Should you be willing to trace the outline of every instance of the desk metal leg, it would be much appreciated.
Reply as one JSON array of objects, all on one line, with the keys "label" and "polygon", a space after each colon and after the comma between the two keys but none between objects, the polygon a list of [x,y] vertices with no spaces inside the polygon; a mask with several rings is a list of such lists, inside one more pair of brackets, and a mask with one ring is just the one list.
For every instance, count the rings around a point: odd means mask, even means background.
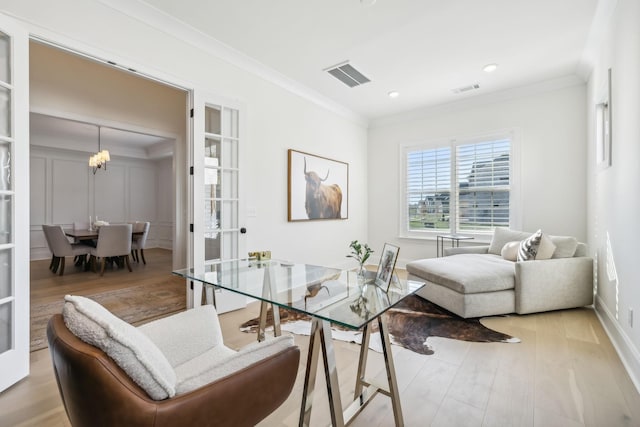
[{"label": "desk metal leg", "polygon": [[387,324],[384,316],[379,316],[378,321],[387,376],[387,385],[374,384],[365,378],[371,328],[369,324],[364,327],[356,378],[354,400],[346,410],[342,409],[335,356],[331,339],[330,322],[313,317],[309,346],[301,408],[299,426],[309,426],[310,422],[314,388],[318,363],[319,352],[322,351],[332,426],[343,427],[346,421],[350,422],[370,401],[379,392],[389,397],[392,403],[395,425],[399,427],[403,427],[404,424],[390,341]]},{"label": "desk metal leg", "polygon": [[268,303],[264,300],[275,297],[276,294],[274,272],[272,268],[266,268],[264,273],[263,282],[263,299],[261,303],[259,328],[258,329],[258,341],[264,341],[266,337],[267,315],[269,305],[271,305],[273,318],[274,336],[280,336],[281,332],[279,308],[277,305]]},{"label": "desk metal leg", "polygon": [[344,418],[342,410],[336,362],[332,343],[330,322],[313,317],[312,323],[304,385],[300,415],[299,426],[309,426],[310,422],[314,388],[318,362],[319,351],[322,351],[329,403],[331,420],[332,426],[339,427],[344,427]]},{"label": "desk metal leg", "polygon": [[384,315],[378,317],[378,321],[381,337],[382,347],[385,359],[385,364],[389,388],[389,397],[391,398],[396,426],[400,427],[404,425],[399,392],[396,378],[391,345],[388,332],[388,328],[385,317]]}]

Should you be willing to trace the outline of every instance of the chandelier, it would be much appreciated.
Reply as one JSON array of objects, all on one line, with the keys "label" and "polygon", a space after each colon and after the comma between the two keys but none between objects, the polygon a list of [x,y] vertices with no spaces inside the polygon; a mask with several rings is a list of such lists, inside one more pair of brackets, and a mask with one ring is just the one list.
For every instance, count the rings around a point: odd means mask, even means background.
[{"label": "chandelier", "polygon": [[93,170],[93,174],[95,175],[98,169],[103,168],[105,171],[107,168],[107,162],[110,161],[110,155],[108,150],[101,150],[101,128],[102,127],[98,126],[98,152],[95,154],[89,157],[89,165]]}]

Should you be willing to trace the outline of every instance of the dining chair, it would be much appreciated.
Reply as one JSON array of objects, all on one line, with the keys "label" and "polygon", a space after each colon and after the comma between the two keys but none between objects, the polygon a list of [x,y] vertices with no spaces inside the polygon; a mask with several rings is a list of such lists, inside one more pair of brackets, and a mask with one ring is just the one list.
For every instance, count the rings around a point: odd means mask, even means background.
[{"label": "dining chair", "polygon": [[89,248],[91,257],[90,261],[94,272],[96,272],[96,262],[97,258],[101,258],[101,267],[100,276],[104,274],[106,263],[108,258],[117,257],[123,257],[126,265],[131,273],[132,269],[129,260],[129,255],[131,251],[132,224],[118,224],[116,225],[105,225],[100,227],[98,233],[98,240],[95,248]]},{"label": "dining chair", "polygon": [[[144,248],[146,247],[146,243],[150,227],[150,222],[137,222],[133,224],[133,232],[143,232],[142,236],[132,239],[132,249],[131,253],[134,260],[139,263],[139,255],[141,255],[144,264],[146,265],[146,261],[144,255]],[[138,249],[141,252],[138,255]]]},{"label": "dining chair", "polygon": [[47,225],[43,224],[42,227],[47,243],[52,254],[52,259],[50,265],[50,269],[56,274],[59,268],[59,275],[62,276],[65,268],[65,256],[81,256],[86,257],[90,252],[91,247],[81,244],[74,244],[70,243],[65,234],[61,225]]}]

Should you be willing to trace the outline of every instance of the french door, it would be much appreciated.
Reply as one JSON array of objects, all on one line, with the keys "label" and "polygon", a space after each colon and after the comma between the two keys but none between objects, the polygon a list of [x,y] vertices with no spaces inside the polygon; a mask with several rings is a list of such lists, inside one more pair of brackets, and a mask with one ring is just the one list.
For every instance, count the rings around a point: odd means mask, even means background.
[{"label": "french door", "polygon": [[29,372],[29,190],[29,158],[28,111],[29,107],[28,84],[29,71],[28,66],[28,33],[15,21],[0,13],[0,392],[27,376]]},{"label": "french door", "polygon": [[[193,225],[191,251],[192,265],[196,271],[204,269],[206,265],[221,260],[233,260],[246,257],[244,208],[241,187],[242,144],[244,135],[242,128],[241,108],[233,103],[195,91],[194,96],[193,122],[192,171],[192,221]],[[215,296],[215,301],[218,312],[223,312],[244,307],[246,298],[240,295],[217,289]],[[192,305],[200,305],[202,293],[202,283],[193,283]]]}]

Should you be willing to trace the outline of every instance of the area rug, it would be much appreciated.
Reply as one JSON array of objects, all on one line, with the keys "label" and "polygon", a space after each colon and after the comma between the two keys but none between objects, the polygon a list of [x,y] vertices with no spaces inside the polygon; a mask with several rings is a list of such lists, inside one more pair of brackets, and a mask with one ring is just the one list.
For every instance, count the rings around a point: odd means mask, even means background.
[{"label": "area rug", "polygon": [[[420,354],[429,355],[434,354],[434,349],[427,343],[428,337],[439,337],[474,342],[488,342],[519,343],[520,339],[485,327],[479,318],[464,319],[416,295],[410,295],[386,313],[392,343],[403,347]],[[281,329],[295,334],[310,335],[310,324],[309,317],[298,313],[280,308]],[[332,338],[339,340],[360,343],[362,336],[361,331],[348,330],[332,325]],[[382,351],[379,334],[374,327],[370,340],[370,348],[378,352]],[[240,330],[246,332],[257,332],[259,319],[255,318],[242,324]],[[271,323],[272,313],[268,312],[268,324]],[[377,327],[377,322],[372,324]]]},{"label": "area rug", "polygon": [[[186,309],[186,299],[185,288],[170,277],[166,281],[159,283],[147,284],[116,290],[84,295],[96,301],[105,307],[118,317],[129,323],[137,325]],[[53,315],[62,312],[64,302],[62,298],[58,301],[31,306],[31,320],[30,352],[47,347],[46,330],[47,323]]]}]

